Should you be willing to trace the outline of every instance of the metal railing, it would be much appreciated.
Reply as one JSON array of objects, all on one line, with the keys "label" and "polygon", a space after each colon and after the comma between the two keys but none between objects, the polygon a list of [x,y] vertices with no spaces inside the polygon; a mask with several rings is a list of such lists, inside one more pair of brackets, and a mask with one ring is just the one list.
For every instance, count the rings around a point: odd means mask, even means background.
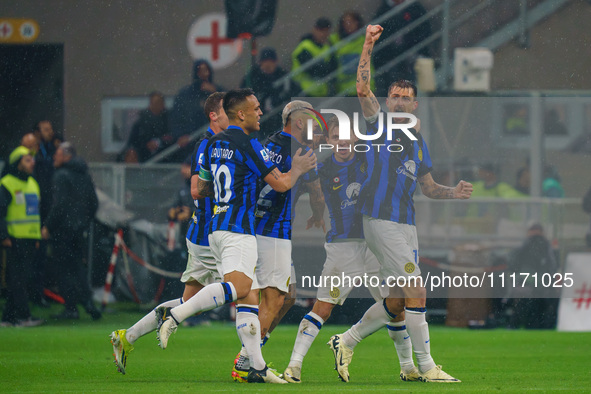
[{"label": "metal railing", "polygon": [[167,213],[169,208],[174,205],[178,190],[182,188],[184,181],[181,176],[179,164],[155,164],[148,167],[136,164],[91,163],[89,168],[96,187],[107,195],[113,203],[132,214],[135,219],[143,219],[157,223],[163,223],[167,221]]},{"label": "metal railing", "polygon": [[[415,197],[416,218],[417,226],[422,243],[426,245],[449,244],[474,240],[494,242],[510,245],[523,236],[528,225],[535,221],[545,225],[547,234],[552,238],[574,241],[578,240],[583,241],[585,232],[589,226],[589,216],[582,213],[581,198],[545,198],[529,197],[513,199],[474,197],[467,201],[435,200],[419,195]],[[167,222],[166,212],[175,201],[176,192],[184,185],[178,165],[172,164],[155,165],[149,168],[136,165],[93,163],[89,165],[96,187],[108,195],[114,203],[135,214],[134,219],[143,219],[157,223]],[[325,235],[319,230],[304,231],[305,221],[309,216],[308,198],[306,194],[299,200],[294,228],[294,237],[317,239]]]}]

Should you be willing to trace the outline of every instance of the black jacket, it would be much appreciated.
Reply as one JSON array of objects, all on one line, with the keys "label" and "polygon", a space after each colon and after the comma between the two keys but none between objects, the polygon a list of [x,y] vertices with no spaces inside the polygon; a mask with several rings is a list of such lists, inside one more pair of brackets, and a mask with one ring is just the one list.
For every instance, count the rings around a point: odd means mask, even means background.
[{"label": "black jacket", "polygon": [[57,152],[55,139],[49,142],[41,142],[39,150],[35,156],[35,166],[33,175],[39,185],[41,197],[40,206],[41,223],[43,225],[48,214],[51,208],[52,198],[51,192],[52,188],[52,178],[54,173],[53,160],[53,155]]},{"label": "black jacket", "polygon": [[[264,115],[277,107],[282,107],[301,91],[300,87],[294,82],[289,80],[276,87],[272,87],[276,81],[285,76],[287,72],[278,66],[273,74],[265,74],[258,65],[248,71],[241,84],[241,88],[251,88],[255,91]],[[258,139],[262,141],[271,134],[281,129],[282,125],[281,116],[277,114],[265,120],[260,126],[261,130]]]},{"label": "black jacket", "polygon": [[80,157],[74,157],[68,162],[56,169],[53,178],[53,203],[45,223],[49,231],[52,236],[62,236],[70,234],[75,235],[80,233],[88,228],[98,209],[98,200],[93,183],[86,164]]},{"label": "black jacket", "polygon": [[[147,109],[141,112],[138,119],[132,127],[126,149],[131,147],[136,150],[139,162],[144,162],[173,143],[173,138],[168,129],[168,114],[165,109],[161,114],[156,115]],[[147,147],[148,142],[154,140],[159,140],[160,146],[155,152],[151,152]]]}]

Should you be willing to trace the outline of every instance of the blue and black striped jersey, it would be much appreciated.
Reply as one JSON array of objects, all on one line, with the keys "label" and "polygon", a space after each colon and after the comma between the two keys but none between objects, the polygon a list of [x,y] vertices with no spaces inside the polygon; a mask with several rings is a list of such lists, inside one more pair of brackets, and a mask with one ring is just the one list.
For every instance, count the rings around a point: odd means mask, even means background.
[{"label": "blue and black striped jersey", "polygon": [[[409,130],[417,137],[417,141],[412,140],[400,130],[393,130],[392,141],[387,140],[387,134],[384,130],[381,137],[373,141],[367,154],[368,170],[368,178],[364,184],[362,190],[363,206],[362,213],[375,218],[387,220],[405,224],[415,225],[415,213],[413,197],[417,184],[417,179],[429,173],[432,169],[431,159],[426,144],[421,134],[412,129]],[[389,152],[386,146],[391,144],[399,144],[403,146],[402,152]],[[368,135],[377,132],[378,123],[367,123]]]},{"label": "blue and black striped jersey", "polygon": [[257,196],[257,182],[259,178],[263,178],[276,168],[272,161],[268,152],[256,139],[250,139],[239,126],[229,126],[226,130],[211,137],[206,147],[201,168],[205,173],[209,175],[214,184],[214,212],[210,225],[210,232],[221,230],[245,234],[255,235],[255,227],[254,212]]},{"label": "blue and black striped jersey", "polygon": [[[315,169],[301,176],[291,190],[281,193],[274,190],[260,178],[256,214],[256,234],[283,239],[291,239],[291,222],[294,216],[295,206],[295,200],[292,196],[296,196],[301,186],[302,182],[310,182],[315,180],[319,177]],[[267,138],[264,144],[268,151],[272,162],[276,165],[279,170],[283,172],[287,172],[291,169],[292,161],[292,155],[300,148],[302,148],[302,154],[310,150],[309,148],[303,145],[293,136],[283,131],[278,131]]]},{"label": "blue and black striped jersey", "polygon": [[[193,200],[196,208],[193,214],[187,233],[186,238],[192,243],[203,246],[209,246],[208,235],[209,222],[213,214],[213,200],[209,197],[197,200]],[[198,176],[201,164],[207,143],[215,133],[209,128],[201,137],[196,144],[195,149],[191,158],[191,176]]]},{"label": "blue and black striped jersey", "polygon": [[331,226],[326,235],[326,242],[330,243],[337,239],[363,239],[363,229],[361,207],[359,200],[359,195],[363,184],[367,178],[367,163],[363,153],[356,153],[352,159],[346,162],[337,162],[333,154],[319,165],[319,177],[326,204],[328,208]]}]

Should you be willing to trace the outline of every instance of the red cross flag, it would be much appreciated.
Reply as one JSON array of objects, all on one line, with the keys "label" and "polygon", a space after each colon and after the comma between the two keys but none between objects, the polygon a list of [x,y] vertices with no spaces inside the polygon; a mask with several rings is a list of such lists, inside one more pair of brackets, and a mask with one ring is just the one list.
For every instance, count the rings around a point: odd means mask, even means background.
[{"label": "red cross flag", "polygon": [[12,35],[14,30],[11,22],[6,20],[1,20],[0,23],[0,40],[8,40],[10,39]]},{"label": "red cross flag", "polygon": [[207,59],[214,69],[224,68],[234,63],[238,58],[242,51],[242,39],[230,39],[226,37],[226,33],[227,19],[224,13],[211,13],[202,16],[195,21],[190,28],[187,37],[187,46],[190,54],[193,59]]},{"label": "red cross flag", "polygon": [[558,313],[558,323],[557,327],[558,331],[591,331],[591,253],[570,253],[567,257],[564,272],[574,279],[571,287],[566,287],[567,282],[563,281],[561,285],[563,286]]}]

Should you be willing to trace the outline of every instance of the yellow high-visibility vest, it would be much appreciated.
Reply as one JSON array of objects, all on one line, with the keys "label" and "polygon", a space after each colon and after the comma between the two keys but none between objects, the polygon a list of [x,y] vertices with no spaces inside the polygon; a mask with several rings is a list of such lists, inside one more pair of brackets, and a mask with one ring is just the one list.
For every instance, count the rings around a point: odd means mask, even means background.
[{"label": "yellow high-visibility vest", "polygon": [[18,178],[13,175],[9,174],[1,178],[0,182],[10,193],[12,197],[11,201],[7,208],[6,223],[7,221],[7,229],[10,236],[19,239],[41,239],[41,225],[39,208],[40,194],[39,186],[36,180],[30,175],[26,182]]}]

